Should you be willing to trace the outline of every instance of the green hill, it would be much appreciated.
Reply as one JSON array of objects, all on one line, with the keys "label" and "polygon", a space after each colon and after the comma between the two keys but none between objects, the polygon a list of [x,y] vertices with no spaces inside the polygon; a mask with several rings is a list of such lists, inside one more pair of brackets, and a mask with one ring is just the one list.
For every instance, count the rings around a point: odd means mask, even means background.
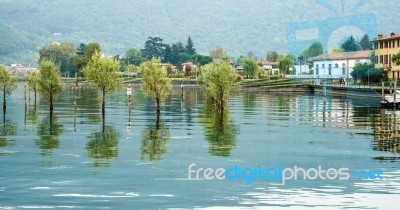
[{"label": "green hill", "polygon": [[[188,36],[192,37],[198,52],[206,54],[217,46],[221,46],[232,56],[237,56],[251,52],[260,58],[265,56],[267,51],[276,50],[283,53],[287,51],[287,39],[286,28],[288,24],[295,22],[328,18],[343,15],[330,12],[317,0],[288,1],[256,0],[145,0],[51,0],[0,0],[0,63],[29,63],[35,65],[38,49],[53,42],[71,41],[77,45],[81,42],[98,41],[107,54],[121,54],[130,48],[142,48],[147,37],[152,36],[158,36],[164,39],[164,43],[185,42]],[[369,1],[351,14],[371,13],[377,17],[378,30],[388,34],[392,31],[400,32],[398,28],[399,24],[397,1],[393,0],[386,1]],[[348,5],[356,4],[360,0],[348,0]]]}]

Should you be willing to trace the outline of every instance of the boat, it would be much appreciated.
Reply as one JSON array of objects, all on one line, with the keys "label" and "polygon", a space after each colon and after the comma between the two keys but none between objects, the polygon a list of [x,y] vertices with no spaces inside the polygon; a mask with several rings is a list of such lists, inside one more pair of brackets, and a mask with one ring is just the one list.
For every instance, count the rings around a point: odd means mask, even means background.
[{"label": "boat", "polygon": [[400,90],[396,90],[395,92],[391,94],[387,94],[384,96],[384,100],[388,103],[400,103]]}]

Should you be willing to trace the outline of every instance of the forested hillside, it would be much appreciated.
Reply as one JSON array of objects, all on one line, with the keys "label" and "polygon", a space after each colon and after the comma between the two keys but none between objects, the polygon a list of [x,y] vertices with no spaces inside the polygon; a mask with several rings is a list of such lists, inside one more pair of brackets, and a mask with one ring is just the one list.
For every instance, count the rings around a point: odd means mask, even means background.
[{"label": "forested hillside", "polygon": [[[396,0],[382,1],[361,1],[357,0],[339,1],[328,0],[324,1],[311,0],[293,1],[253,0],[117,0],[110,1],[106,0],[0,0],[0,63],[22,63],[36,65],[38,49],[55,42],[69,41],[77,46],[82,42],[98,41],[105,53],[114,55],[124,53],[130,48],[142,49],[148,36],[163,38],[165,43],[184,42],[190,35],[198,52],[206,54],[217,46],[221,46],[232,56],[238,56],[250,52],[259,57],[265,57],[267,51],[274,50],[284,53],[288,51],[287,36],[287,25],[294,22],[330,18],[338,16],[369,13],[376,16],[378,26],[377,30],[388,34],[392,31],[400,32],[399,13]],[[331,12],[320,2],[328,2],[336,8],[336,2],[346,2],[345,8],[350,8],[360,2],[367,2],[354,12],[349,9],[337,10],[342,12]],[[382,8],[386,8],[384,14]]]}]

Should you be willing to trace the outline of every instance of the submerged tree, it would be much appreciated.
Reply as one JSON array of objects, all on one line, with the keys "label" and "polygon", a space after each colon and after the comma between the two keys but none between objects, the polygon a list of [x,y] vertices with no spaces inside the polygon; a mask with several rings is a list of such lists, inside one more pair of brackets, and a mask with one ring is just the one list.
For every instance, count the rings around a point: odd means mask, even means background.
[{"label": "submerged tree", "polygon": [[0,65],[0,89],[3,95],[3,110],[5,113],[6,109],[6,96],[11,94],[13,90],[17,87],[17,77],[12,75],[3,65]]},{"label": "submerged tree", "polygon": [[172,86],[171,81],[167,76],[167,72],[160,64],[160,60],[154,58],[149,61],[145,62],[140,65],[140,72],[143,78],[142,88],[147,96],[152,97],[156,100],[156,107],[157,115],[159,115],[160,111],[161,102],[170,94]]},{"label": "submerged tree", "polygon": [[62,91],[64,87],[62,83],[59,67],[51,61],[46,60],[42,60],[39,65],[40,72],[38,80],[38,90],[42,97],[48,99],[49,103],[50,114],[52,114],[54,105],[54,103],[58,98],[59,95]]},{"label": "submerged tree", "polygon": [[219,109],[224,110],[224,104],[233,94],[236,91],[238,84],[236,75],[232,67],[229,63],[229,61],[222,61],[219,63],[213,63],[205,65],[201,71],[202,72],[199,78],[199,81],[205,89],[206,91],[212,98],[217,105]]},{"label": "submerged tree", "polygon": [[27,75],[26,76],[26,80],[28,83],[29,88],[33,88],[32,89],[34,93],[34,105],[36,105],[37,95],[37,87],[39,79],[39,75],[36,71],[32,72]]},{"label": "submerged tree", "polygon": [[104,125],[105,111],[105,98],[106,94],[111,92],[115,90],[119,86],[120,82],[118,73],[120,66],[119,61],[113,58],[101,58],[100,53],[96,52],[93,56],[84,70],[84,74],[88,81],[101,92],[101,106],[103,122]]}]

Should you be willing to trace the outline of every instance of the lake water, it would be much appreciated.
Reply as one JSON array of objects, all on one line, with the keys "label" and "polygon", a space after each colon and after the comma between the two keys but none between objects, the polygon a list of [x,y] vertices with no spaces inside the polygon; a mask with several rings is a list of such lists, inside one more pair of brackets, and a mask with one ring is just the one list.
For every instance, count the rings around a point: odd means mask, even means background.
[{"label": "lake water", "polygon": [[[316,207],[320,209],[397,209],[400,196],[400,114],[369,106],[369,99],[351,99],[304,93],[289,94],[275,93],[261,93],[254,91],[240,91],[231,99],[222,115],[213,109],[205,100],[201,90],[194,88],[185,88],[182,98],[179,88],[175,88],[171,96],[163,104],[160,118],[157,124],[154,102],[145,97],[139,87],[134,88],[130,106],[124,88],[107,96],[105,124],[103,129],[96,91],[89,88],[81,88],[75,91],[69,86],[61,95],[55,106],[55,113],[50,125],[46,101],[39,99],[35,108],[32,92],[25,110],[24,89],[22,82],[9,98],[6,116],[1,111],[0,136],[0,209],[168,209],[306,209]],[[295,180],[286,180],[285,185],[279,180],[255,180],[249,185],[245,179],[208,180],[202,176],[199,180],[188,179],[188,167],[193,163],[197,164],[191,169],[208,168],[275,168],[324,168],[347,168],[351,174],[363,169],[383,172],[382,179],[368,179],[364,176],[351,177],[347,180],[323,179],[304,180],[302,176]]]}]

